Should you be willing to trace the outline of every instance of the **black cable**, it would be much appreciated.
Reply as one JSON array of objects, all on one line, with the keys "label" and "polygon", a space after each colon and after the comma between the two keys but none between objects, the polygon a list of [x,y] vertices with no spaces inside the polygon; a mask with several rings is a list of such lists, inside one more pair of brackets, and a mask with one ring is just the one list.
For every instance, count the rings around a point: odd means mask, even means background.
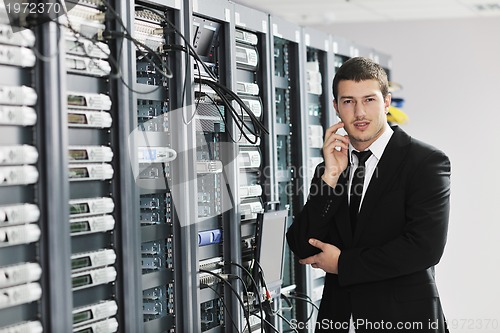
[{"label": "black cable", "polygon": [[[229,264],[234,265],[242,269],[250,278],[255,292],[257,297],[260,311],[261,317],[265,316],[264,315],[264,311],[263,309],[262,302],[260,292],[257,284],[251,273],[243,266],[238,263],[234,262],[229,262]],[[261,323],[261,332],[263,332],[263,328]]]},{"label": "black cable", "polygon": [[301,300],[305,302],[309,303],[313,305],[313,308],[312,308],[310,313],[306,319],[306,322],[310,322],[308,321],[311,320],[314,313],[314,308],[318,309],[316,305],[313,303],[304,298],[302,298],[294,296],[289,295],[288,297],[291,299],[297,300]]},{"label": "black cable", "polygon": [[[219,112],[227,128],[229,128],[225,119],[225,115],[223,115],[219,108],[217,103],[206,93],[203,94],[201,88],[203,83],[199,82],[198,85],[199,89],[198,90],[198,98],[196,98],[196,103],[195,110],[190,118],[186,121],[184,117],[184,112],[183,115],[183,121],[187,126],[191,122],[195,115],[199,105],[201,96],[204,95],[208,97],[212,100],[213,104],[217,106]],[[201,76],[200,63],[203,64],[203,61],[198,57],[196,57],[183,46],[181,45],[170,45],[169,47],[173,50],[178,50],[186,53],[187,56],[191,56],[194,60],[196,64],[196,67],[198,71],[198,78],[195,78],[195,80],[201,80]],[[211,89],[220,97],[223,102],[224,106],[231,108],[231,102],[224,98],[224,96],[220,96],[220,92],[215,89]],[[185,94],[185,87],[186,79],[183,88],[183,99]],[[233,142],[235,142],[231,134],[229,134]]]},{"label": "black cable", "polygon": [[[205,79],[201,77],[201,73],[199,72],[198,78],[195,78],[195,83],[197,79],[200,84],[205,84],[210,86],[219,96],[229,110],[234,114],[240,119],[241,126],[235,118],[235,123],[242,132],[242,126],[246,127],[249,131],[257,137],[261,136],[260,129],[267,133],[268,133],[267,129],[246,105],[237,94],[219,83],[217,79],[192,47],[181,33],[174,27],[172,23],[165,18],[166,22],[170,24],[174,30],[178,33],[188,46],[190,52],[185,48],[181,48],[180,50],[187,53],[195,59],[198,69],[200,68],[199,64],[201,64],[212,80]],[[231,100],[235,100],[239,104],[240,108],[248,114],[254,127],[258,128],[258,132],[255,132],[244,123],[243,117],[238,117],[236,110],[232,106]],[[258,140],[252,140],[243,133],[248,141],[255,144]],[[230,97],[229,99],[226,95]]]},{"label": "black cable", "polygon": [[[141,46],[149,52],[154,56],[156,56],[164,68],[165,68],[166,72],[164,73],[162,68],[160,68],[152,61],[149,62],[159,71],[161,75],[169,79],[173,77],[173,73],[166,65],[163,58],[158,55],[159,54],[150,48],[150,47],[134,38],[128,29],[123,22],[120,16],[109,3],[107,0],[101,0],[113,15],[125,32],[123,36],[132,41],[137,48],[140,49],[139,46]],[[138,51],[142,53],[142,51],[138,49]],[[114,33],[110,31],[109,33]],[[151,58],[147,58],[148,60]],[[142,55],[146,56],[145,54]]]},{"label": "black cable", "polygon": [[223,277],[219,274],[207,270],[201,269],[199,269],[199,272],[209,274],[219,279],[229,287],[235,295],[240,303],[241,306],[245,315],[245,317],[250,331],[251,326],[250,322],[249,315],[245,310],[245,306],[244,303],[239,294],[229,281],[228,281]]},{"label": "black cable", "polygon": [[[186,45],[190,50],[189,54],[193,57],[199,60],[202,65],[207,73],[213,81],[199,78],[200,83],[206,83],[206,81],[213,82],[213,85],[218,85],[220,89],[221,89],[230,96],[232,100],[236,101],[245,111],[249,116],[254,127],[258,128],[259,130],[257,133],[252,133],[257,137],[261,136],[260,130],[266,133],[269,134],[268,130],[265,127],[255,116],[251,110],[246,105],[237,94],[217,82],[217,79],[202,59],[201,59],[192,46],[183,35],[168,18],[164,17],[165,22],[183,39]],[[235,110],[229,102],[226,106],[231,110]],[[251,143],[256,143],[256,141],[251,140],[247,138]],[[224,97],[219,94],[222,99]],[[214,87],[211,85],[212,89]],[[251,129],[248,130],[252,131]]]},{"label": "black cable", "polygon": [[[257,143],[257,137],[261,136],[260,133],[256,132],[245,123],[243,118],[239,116],[237,112],[232,105],[232,103],[225,95],[223,91],[219,90],[219,87],[212,85],[214,82],[207,79],[204,83],[210,86],[216,93],[221,99],[226,106],[229,111],[229,115],[233,118],[235,124],[240,131],[240,139],[242,134],[249,142],[254,144]],[[244,131],[243,127],[247,128],[249,132],[255,136],[256,138],[252,140],[248,137]]]},{"label": "black cable", "polygon": [[294,299],[301,300],[310,304],[319,312],[319,307],[311,301],[305,298],[291,295],[287,296],[292,299]]},{"label": "black cable", "polygon": [[[241,101],[240,97],[232,91],[219,83],[207,79],[199,78],[199,82],[207,85],[215,91],[227,105],[228,109],[233,112],[232,117],[234,113],[234,116],[240,120],[240,124],[236,121],[238,127],[243,131],[242,127],[244,127],[252,134],[256,136],[255,141],[248,138],[244,132],[243,134],[249,142],[255,144],[257,141],[257,137],[262,136],[261,131],[262,131],[268,134],[269,132],[243,101]],[[242,117],[240,118],[237,112],[232,105],[231,100],[235,100],[244,111],[250,116],[251,122],[254,127],[253,129],[248,126]]]},{"label": "black cable", "polygon": [[230,133],[228,124],[222,112],[219,107],[219,106],[211,96],[207,94],[204,94],[204,96],[211,100],[212,103],[216,106],[219,113],[224,123],[226,128],[226,132],[230,138],[231,141],[235,143],[236,143],[231,133]]},{"label": "black cable", "polygon": [[[186,121],[183,114],[183,122],[187,125],[191,122],[195,115],[198,107],[200,98],[202,94],[201,87],[202,84],[208,85],[219,97],[229,111],[229,115],[233,118],[235,124],[240,131],[240,138],[236,141],[229,132],[229,128],[223,114],[222,118],[228,129],[228,133],[234,143],[239,141],[244,135],[248,142],[256,144],[259,136],[261,136],[260,131],[256,132],[247,125],[243,117],[243,107],[240,103],[241,117],[237,112],[232,105],[231,100],[226,97],[227,88],[214,81],[201,78],[200,64],[204,62],[198,57],[194,57],[192,53],[188,54],[193,57],[196,63],[198,71],[198,78],[195,78],[195,83],[197,79],[199,81],[199,88],[198,92],[200,96],[196,100],[196,105],[195,110],[189,120]],[[185,47],[178,45],[171,45],[172,49],[188,53]],[[245,127],[249,132],[255,136],[255,139],[249,138],[244,131],[243,127]],[[183,89],[183,97],[185,93],[185,83]],[[252,113],[256,121],[260,121],[255,117]],[[205,92],[204,96],[209,96]],[[267,131],[262,124],[262,128]]]},{"label": "black cable", "polygon": [[[131,41],[137,47],[136,51],[140,53],[143,57],[147,59],[150,64],[158,71],[160,75],[167,79],[171,79],[173,77],[173,73],[171,71],[167,66],[163,58],[155,51],[145,44],[139,41],[133,37],[129,34],[125,34],[120,32],[112,31],[107,30],[106,33],[106,37],[110,37],[111,40],[114,37],[123,37]],[[140,46],[144,48],[161,62],[162,68],[157,65],[149,56],[140,49]],[[164,73],[163,67],[166,70]]]},{"label": "black cable", "polygon": [[[72,27],[69,17],[67,17],[67,25],[62,24],[56,19],[51,20],[51,22],[55,23],[58,27],[62,27],[69,30],[73,35],[76,39],[77,43],[83,44],[79,39],[84,39],[89,41],[101,51],[105,53],[107,52],[99,44],[100,40],[80,34],[77,30]],[[108,54],[107,60],[112,64],[117,72],[118,73],[110,75],[110,78],[119,78],[123,85],[130,91],[134,93],[141,94],[149,94],[156,91],[162,87],[158,86],[150,91],[145,92],[141,91],[135,90],[126,83],[121,72],[120,62],[119,58],[115,59],[111,54]],[[46,61],[56,54],[47,57],[41,54],[37,53],[37,57],[42,61]],[[86,49],[83,46],[83,50],[88,58],[93,59],[93,57],[88,54]],[[97,67],[101,69],[98,63],[94,62]],[[118,57],[121,53],[121,51],[118,51]],[[64,15],[68,16],[67,10]]]},{"label": "black cable", "polygon": [[290,294],[300,296],[306,298],[311,301],[312,301],[311,297],[305,293],[299,292],[295,290],[289,292]]},{"label": "black cable", "polygon": [[226,304],[223,298],[223,297],[215,288],[208,284],[204,284],[204,285],[214,291],[221,300],[222,304],[226,311],[225,311],[230,319],[234,328],[236,329],[236,332],[240,332],[239,329],[234,321]]},{"label": "black cable", "polygon": [[286,302],[288,306],[289,307],[285,308],[282,307],[282,310],[292,310],[293,308],[292,302],[289,297],[282,293],[280,295]]},{"label": "black cable", "polygon": [[264,272],[261,265],[260,264],[255,258],[254,260],[254,264],[257,264],[258,268],[259,266],[260,273],[260,277],[265,289],[267,293],[270,293],[268,288],[267,285],[266,280],[265,282]]},{"label": "black cable", "polygon": [[[246,294],[247,300],[247,315],[249,316],[251,312],[250,310],[250,306],[249,297],[247,286],[243,279],[240,276],[236,275],[230,275],[232,276],[239,280],[242,283],[244,291],[244,294]],[[250,327],[249,321],[247,324],[249,328],[250,331],[251,329],[251,325]]]}]

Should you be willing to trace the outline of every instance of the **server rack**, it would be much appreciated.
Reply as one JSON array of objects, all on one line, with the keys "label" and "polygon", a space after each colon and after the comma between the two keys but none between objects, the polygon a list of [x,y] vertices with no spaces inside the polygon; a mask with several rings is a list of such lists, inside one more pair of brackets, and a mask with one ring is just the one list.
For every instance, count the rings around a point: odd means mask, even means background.
[{"label": "server rack", "polygon": [[0,290],[2,297],[0,304],[1,329],[42,329],[42,315],[49,316],[45,311],[41,311],[41,304],[51,304],[47,296],[46,281],[48,270],[44,256],[46,242],[41,240],[43,226],[47,224],[42,210],[46,188],[39,180],[45,171],[43,147],[38,140],[43,130],[43,125],[40,121],[42,103],[39,99],[40,91],[40,72],[34,68],[38,60],[33,50],[40,45],[39,35],[29,28],[20,32],[19,40],[13,37],[16,27],[11,26],[3,3],[0,7],[0,66],[2,73],[0,89],[0,129],[2,133],[0,148]]},{"label": "server rack", "polygon": [[[99,22],[75,27],[87,31],[102,30],[101,44],[91,37],[78,38],[63,31],[64,19],[34,28],[36,44],[21,46],[43,55],[25,69],[3,61],[1,83],[7,86],[30,85],[39,94],[35,109],[36,123],[28,105],[2,101],[0,117],[13,115],[8,110],[20,109],[9,122],[3,123],[0,149],[7,152],[12,145],[20,152],[35,146],[39,157],[0,166],[5,172],[21,165],[24,172],[34,175],[33,165],[39,174],[35,184],[0,186],[0,230],[10,237],[6,219],[13,212],[4,206],[23,202],[36,205],[22,206],[35,214],[11,227],[40,230],[39,239],[29,244],[1,247],[1,272],[22,268],[8,266],[26,261],[36,264],[23,267],[32,271],[42,290],[39,300],[0,309],[0,328],[29,320],[33,331],[66,332],[102,327],[104,331],[137,332],[230,332],[244,329],[247,321],[236,296],[244,297],[244,289],[239,281],[231,281],[235,294],[220,279],[199,273],[199,268],[244,277],[245,273],[231,263],[247,265],[250,260],[255,213],[262,211],[266,201],[278,201],[295,215],[305,202],[310,181],[311,158],[319,158],[320,148],[309,143],[312,125],[331,126],[336,118],[331,108],[330,87],[335,52],[338,64],[351,56],[368,55],[390,69],[390,58],[369,48],[366,55],[363,48],[336,37],[331,38],[311,29],[304,29],[267,14],[223,0],[212,2],[169,0],[128,2],[79,1],[79,13]],[[203,59],[216,73],[220,82],[261,113],[270,134],[253,143],[246,139],[231,141],[229,133],[239,136],[238,121],[232,121],[218,98],[214,102],[199,91],[198,63],[184,53],[181,35],[196,46]],[[320,276],[311,278],[311,272],[295,265],[291,253],[287,251],[284,286],[289,292],[299,283],[316,302],[320,300]],[[98,198],[113,199],[113,209],[79,217],[73,215]],[[158,58],[145,61],[133,39],[143,38],[157,47]],[[208,44],[209,54],[204,53],[195,25],[210,26],[214,36]],[[307,91],[308,72],[321,73],[322,93]],[[304,319],[311,310],[299,307],[297,313],[282,312],[286,318]],[[103,307],[105,315],[85,322],[78,321]],[[82,290],[70,282],[102,282]],[[256,44],[240,38],[241,32],[257,36]],[[282,330],[286,325],[275,317],[270,321]],[[0,40],[0,49],[14,46],[11,41]],[[96,276],[97,271],[112,276],[102,280]],[[254,55],[258,56],[258,66],[247,60]],[[309,106],[324,106],[320,115]],[[249,331],[261,330],[254,320]],[[26,124],[16,119],[21,115],[30,120]],[[100,199],[101,203],[111,207],[110,199]],[[139,36],[145,25],[150,34]],[[160,70],[171,73],[171,77],[162,77]],[[88,46],[100,45],[89,54]],[[156,61],[159,68],[147,67]],[[163,160],[152,160],[163,153]],[[86,234],[76,236],[76,230]]]},{"label": "server rack", "polygon": [[[291,224],[294,216],[299,212],[304,202],[302,192],[304,180],[298,175],[304,164],[304,152],[301,143],[305,138],[300,130],[300,118],[305,110],[301,110],[304,97],[304,91],[300,89],[299,82],[304,82],[304,72],[300,70],[300,64],[305,61],[304,55],[301,51],[303,42],[300,27],[289,23],[277,17],[270,16],[270,42],[271,58],[270,65],[274,71],[272,81],[271,98],[274,102],[271,109],[270,127],[273,138],[273,153],[274,175],[267,180],[272,182],[269,186],[274,188],[274,196],[281,206],[289,209],[291,217],[287,223]],[[303,268],[299,266],[290,249],[286,245],[284,264],[283,288],[293,289],[297,283],[302,283],[300,279]],[[296,317],[296,313],[292,311],[289,316]],[[276,322],[281,329],[281,320]]]},{"label": "server rack", "polygon": [[182,149],[175,137],[176,111],[183,104],[182,97],[174,87],[182,83],[183,76],[179,66],[183,66],[183,61],[172,46],[178,45],[180,39],[174,31],[182,31],[181,22],[180,4],[173,1],[137,1],[132,9],[133,15],[134,38],[138,41],[134,46],[133,62],[134,66],[134,90],[137,92],[133,101],[133,122],[136,126],[131,137],[131,160],[135,169],[135,177],[139,195],[135,202],[139,215],[135,223],[140,239],[136,249],[141,257],[140,282],[143,328],[143,332],[174,332],[184,326],[179,303],[184,291],[181,287],[182,273],[184,268],[180,257],[181,227],[177,212],[184,203],[181,198],[174,204],[174,196],[179,193],[175,186],[180,183],[182,161],[176,164],[177,152]]},{"label": "server rack", "polygon": [[[305,137],[303,141],[304,163],[303,171],[300,176],[304,181],[303,196],[302,200],[306,201],[309,193],[309,189],[316,166],[324,160],[322,150],[324,133],[329,126],[328,121],[335,113],[333,106],[333,97],[331,91],[331,84],[333,76],[333,69],[332,52],[330,36],[325,33],[308,28],[302,28],[304,44],[302,51],[306,60],[304,67],[306,81],[301,87],[306,92],[302,107],[304,111],[301,121],[301,130]],[[310,296],[313,301],[321,299],[325,273],[321,270],[312,268],[308,266],[302,272],[302,284],[297,290],[303,298],[304,294]],[[315,310],[309,303],[300,299],[295,299],[302,302],[296,303],[301,311],[299,315],[305,322],[308,317],[312,321],[316,318],[309,315]]]},{"label": "server rack", "polygon": [[[234,123],[230,121],[230,106],[221,93],[221,86],[233,88],[234,82],[234,73],[232,63],[231,41],[233,37],[232,4],[226,1],[198,2],[194,1],[193,6],[191,38],[194,48],[204,64],[192,61],[194,83],[192,102],[195,106],[195,122],[197,177],[197,195],[193,201],[197,202],[198,212],[194,230],[198,240],[194,256],[199,273],[196,298],[197,329],[203,332],[231,332],[235,326],[240,330],[243,316],[235,297],[241,294],[242,288],[238,281],[224,281],[212,275],[231,272],[231,262],[239,262],[237,246],[233,241],[239,238],[237,207],[238,189],[236,185],[238,175],[237,164],[237,146],[233,141],[235,136]],[[237,293],[232,293],[233,288]]]},{"label": "server rack", "polygon": [[[268,26],[269,19],[268,14],[240,5],[234,5],[235,36],[233,45],[234,67],[236,78],[234,87],[243,100],[259,120],[265,123],[266,128],[269,128],[271,113],[271,81],[269,38],[270,38]],[[234,239],[242,239],[239,243],[235,242],[241,263],[250,273],[259,268],[255,256],[256,219],[258,214],[264,211],[266,204],[275,200],[273,189],[266,181],[273,176],[270,171],[273,167],[272,156],[274,141],[269,133],[259,138],[247,134],[248,138],[242,137],[238,143],[239,152],[238,159],[239,175],[238,179],[239,195],[239,208],[240,232]],[[255,295],[253,302],[248,300],[253,319],[251,326],[246,332],[260,332],[265,325],[262,316],[266,316],[265,312],[259,313],[260,304],[264,301],[261,290],[255,287],[249,290]],[[239,270],[234,272],[241,274],[249,287],[255,284],[245,271]],[[237,87],[241,84],[256,88],[250,91]],[[246,122],[250,123],[247,116]]]},{"label": "server rack", "polygon": [[122,187],[120,171],[126,169],[118,150],[122,142],[120,123],[121,102],[117,95],[118,91],[115,87],[116,81],[111,78],[113,60],[116,54],[112,54],[113,45],[102,38],[106,30],[114,30],[118,14],[114,10],[114,4],[99,2],[78,2],[61,20],[61,39],[64,55],[66,89],[60,87],[66,96],[65,111],[63,118],[67,123],[67,158],[69,195],[68,199],[71,246],[71,282],[73,298],[72,322],[72,331],[99,330],[106,332],[117,332],[119,327],[124,327],[123,279],[125,275],[121,265],[123,252],[120,236],[123,229],[128,227],[128,219],[122,215],[122,204],[120,193],[126,192],[127,188]]}]

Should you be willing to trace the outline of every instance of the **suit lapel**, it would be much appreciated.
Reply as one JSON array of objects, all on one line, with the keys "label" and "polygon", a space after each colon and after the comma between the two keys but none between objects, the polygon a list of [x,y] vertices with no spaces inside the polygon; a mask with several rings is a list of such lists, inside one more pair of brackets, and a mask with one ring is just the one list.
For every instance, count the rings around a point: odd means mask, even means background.
[{"label": "suit lapel", "polygon": [[397,175],[397,171],[405,159],[407,151],[406,147],[410,142],[411,138],[403,131],[398,127],[393,127],[394,132],[384,151],[384,152],[371,179],[362,202],[361,208],[358,217],[357,227],[354,236],[353,243],[356,244],[358,242],[363,230],[366,225],[366,221],[377,204],[378,200],[377,200],[384,191]]}]

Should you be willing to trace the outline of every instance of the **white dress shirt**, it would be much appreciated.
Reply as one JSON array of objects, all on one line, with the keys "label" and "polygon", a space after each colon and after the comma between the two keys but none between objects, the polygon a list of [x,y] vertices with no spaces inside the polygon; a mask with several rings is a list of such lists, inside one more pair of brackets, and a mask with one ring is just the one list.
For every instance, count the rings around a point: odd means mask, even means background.
[{"label": "white dress shirt", "polygon": [[[372,153],[365,163],[365,176],[363,186],[363,190],[360,205],[360,210],[362,205],[363,199],[370,181],[374,174],[379,161],[391,137],[392,137],[393,131],[387,123],[384,130],[381,136],[368,147],[365,151],[369,149]],[[351,187],[352,179],[355,171],[358,166],[358,157],[351,152],[358,151],[349,143],[349,151],[350,163],[351,165],[348,186],[349,194]],[[348,199],[350,204],[350,196]]]},{"label": "white dress shirt", "polygon": [[[369,146],[366,150],[370,150],[372,154],[365,163],[365,176],[363,186],[363,190],[361,198],[360,206],[359,208],[361,209],[362,202],[368,186],[371,180],[375,173],[375,178],[377,175],[375,172],[377,166],[388,143],[394,131],[390,127],[387,123],[384,130],[384,131],[380,137]],[[348,186],[349,194],[350,190],[353,176],[355,171],[358,166],[358,159],[356,155],[351,152],[356,151],[350,143],[349,145],[349,151],[350,163],[351,165]],[[349,333],[355,333],[354,322],[351,314]],[[350,202],[350,196],[348,196],[349,204]]]}]

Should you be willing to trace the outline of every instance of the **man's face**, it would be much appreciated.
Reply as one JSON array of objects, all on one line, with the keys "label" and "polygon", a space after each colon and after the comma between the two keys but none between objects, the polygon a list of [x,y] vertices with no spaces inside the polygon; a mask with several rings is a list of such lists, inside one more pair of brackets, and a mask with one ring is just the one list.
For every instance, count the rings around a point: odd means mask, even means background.
[{"label": "man's face", "polygon": [[344,128],[348,134],[351,142],[354,147],[359,150],[364,150],[369,146],[382,134],[387,121],[386,116],[391,99],[390,93],[384,100],[377,80],[368,80],[357,82],[350,80],[341,80],[338,85],[337,99],[333,102],[338,115],[344,124]]}]

